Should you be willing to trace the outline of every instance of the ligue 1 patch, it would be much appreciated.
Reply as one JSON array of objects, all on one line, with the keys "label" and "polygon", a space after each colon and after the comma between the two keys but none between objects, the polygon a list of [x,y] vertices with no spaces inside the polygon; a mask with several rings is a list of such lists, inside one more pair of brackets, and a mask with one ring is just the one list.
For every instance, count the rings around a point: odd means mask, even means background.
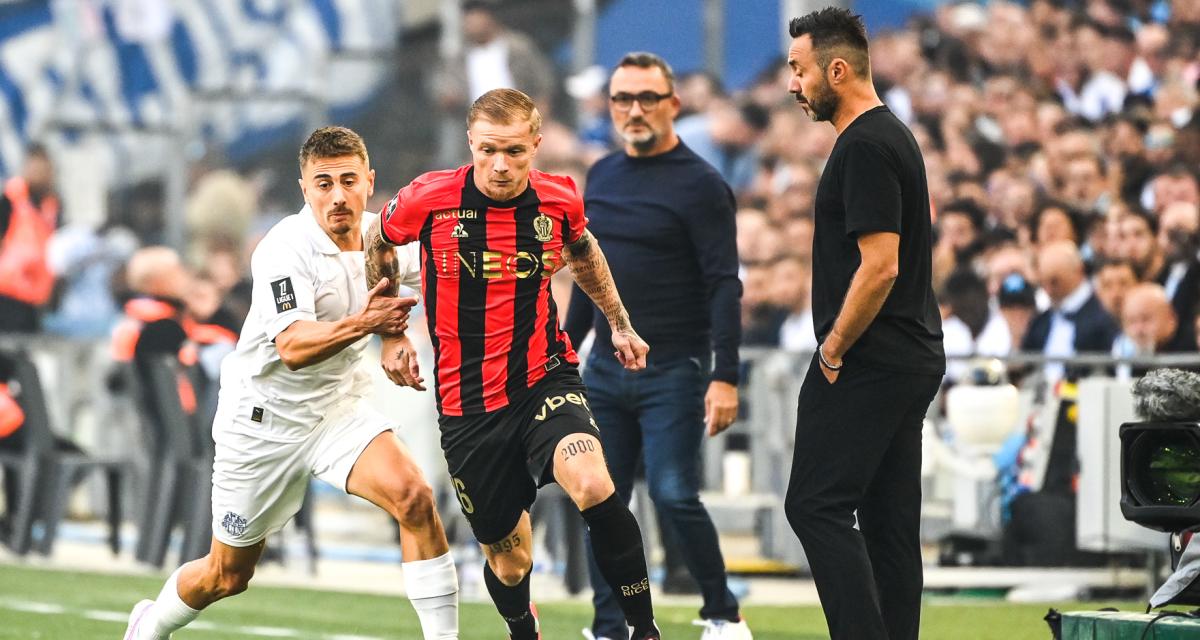
[{"label": "ligue 1 patch", "polygon": [[231,512],[227,512],[223,517],[221,524],[228,534],[235,537],[240,536],[245,532],[248,522],[246,518],[238,514]]},{"label": "ligue 1 patch", "polygon": [[552,356],[545,364],[544,368],[547,373],[558,367],[561,363],[559,355]]},{"label": "ligue 1 patch", "polygon": [[544,212],[539,212],[539,214],[533,221],[533,225],[535,233],[535,239],[539,242],[549,242],[553,240],[552,229],[553,231],[553,222]]},{"label": "ligue 1 patch", "polygon": [[294,291],[290,276],[285,278],[271,282],[272,294],[275,304],[278,313],[282,313],[296,308],[296,304]]},{"label": "ligue 1 patch", "polygon": [[264,415],[264,409],[261,407],[253,407],[252,412],[251,419],[253,422],[262,423]]},{"label": "ligue 1 patch", "polygon": [[398,205],[399,192],[387,203],[384,209],[383,217],[385,221],[388,221],[394,213]]}]

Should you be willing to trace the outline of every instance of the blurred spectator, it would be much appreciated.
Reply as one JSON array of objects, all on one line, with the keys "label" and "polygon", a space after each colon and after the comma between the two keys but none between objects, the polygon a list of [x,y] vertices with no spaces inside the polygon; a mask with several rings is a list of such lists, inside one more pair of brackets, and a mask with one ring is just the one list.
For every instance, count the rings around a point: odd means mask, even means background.
[{"label": "blurred spectator", "polygon": [[[184,365],[204,364],[203,370],[210,381],[215,383],[219,376],[219,358],[202,354],[210,349],[224,356],[237,341],[237,333],[219,326],[197,321],[192,315],[189,302],[206,312],[211,305],[205,305],[203,297],[193,302],[194,280],[183,265],[177,253],[168,247],[154,246],[140,249],[130,258],[126,271],[127,284],[135,296],[124,305],[124,317],[112,332],[112,353],[115,361],[141,363],[147,359],[163,354],[176,355]],[[185,409],[194,410],[195,395],[184,393]]]},{"label": "blurred spectator", "polygon": [[1007,326],[1010,338],[1010,350],[1013,346],[1021,344],[1029,325],[1037,311],[1034,287],[1019,273],[1014,272],[1005,277],[999,287],[999,292],[995,297],[998,311]]},{"label": "blurred spectator", "polygon": [[612,125],[609,113],[609,98],[607,90],[607,74],[604,68],[597,65],[593,65],[567,78],[565,84],[567,93],[576,101],[576,128],[578,139],[590,157],[588,164],[607,154],[613,142]]},{"label": "blurred spectator", "polygon": [[779,233],[760,209],[740,209],[736,215],[738,256],[740,261],[745,265],[766,263],[774,260],[781,253],[781,240]]},{"label": "blurred spectator", "polygon": [[1057,242],[1068,241],[1078,245],[1082,243],[1082,224],[1081,216],[1066,205],[1054,202],[1047,202],[1040,207],[1030,222],[1030,239],[1033,244],[1038,247]]},{"label": "blurred spectator", "polygon": [[680,76],[677,83],[676,92],[680,100],[680,112],[678,118],[682,119],[692,115],[709,111],[715,101],[725,96],[721,81],[710,73],[705,71],[693,71]]},{"label": "blurred spectator", "polygon": [[1063,171],[1063,183],[1060,195],[1065,202],[1088,215],[1105,211],[1111,198],[1107,191],[1107,178],[1104,163],[1099,156],[1092,154],[1085,154],[1068,159]]},{"label": "blurred spectator", "polygon": [[442,109],[456,115],[465,115],[467,107],[478,97],[492,89],[507,87],[522,90],[534,100],[543,118],[549,118],[555,75],[550,63],[527,35],[505,28],[496,15],[498,2],[483,0],[468,0],[462,3],[462,26],[465,45],[463,53],[455,59],[445,61],[432,74],[434,93]]},{"label": "blurred spectator", "polygon": [[785,350],[810,353],[816,350],[817,344],[811,306],[810,290],[811,286],[811,269],[808,262],[798,257],[790,256],[781,259],[775,264],[772,275],[775,286],[775,304],[789,312],[780,328],[779,346]]},{"label": "blurred spectator", "polygon": [[185,256],[186,262],[196,268],[207,267],[211,252],[216,248],[241,246],[259,209],[257,188],[250,181],[232,170],[218,169],[204,174],[198,178],[187,198],[185,209],[189,242]]},{"label": "blurred spectator", "polygon": [[980,249],[979,243],[984,230],[985,214],[974,202],[967,200],[960,200],[949,203],[939,212],[936,225],[937,233],[937,243],[934,249],[935,255],[944,252],[952,255],[955,267],[963,265]]},{"label": "blurred spectator", "polygon": [[1116,256],[1131,263],[1137,274],[1139,281],[1145,282],[1158,281],[1165,267],[1165,257],[1161,248],[1156,239],[1157,223],[1154,218],[1140,211],[1129,211],[1118,218],[1118,242]]},{"label": "blurred spectator", "polygon": [[684,143],[715,168],[729,184],[736,194],[740,194],[749,187],[758,168],[759,155],[756,146],[769,124],[770,114],[765,108],[750,102],[737,104],[727,101],[716,101],[709,110],[679,120],[676,127],[677,133]]},{"label": "blurred spectator", "polygon": [[1200,185],[1194,172],[1181,165],[1174,165],[1170,169],[1155,176],[1151,184],[1153,200],[1151,208],[1156,213],[1160,213],[1172,204],[1180,202],[1200,206]]},{"label": "blurred spectator", "polygon": [[1007,356],[1012,348],[1011,334],[1004,317],[990,306],[986,283],[971,268],[959,268],[947,277],[938,296],[942,312],[943,346],[948,358],[946,380],[953,382],[961,380],[971,366],[969,362],[954,357],[973,356]]},{"label": "blurred spectator", "polygon": [[1096,268],[1092,277],[1093,285],[1097,297],[1106,311],[1114,318],[1121,318],[1123,301],[1128,291],[1137,285],[1138,281],[1133,266],[1127,261],[1112,259],[1100,263]]},{"label": "blurred spectator", "polygon": [[46,257],[48,243],[58,224],[59,206],[54,190],[54,168],[46,148],[33,144],[26,151],[26,158],[20,175],[11,178],[5,183],[0,199],[0,332],[38,332],[40,324],[40,309],[50,298],[54,281]]},{"label": "blurred spectator", "polygon": [[[1178,338],[1178,318],[1162,286],[1150,282],[1133,287],[1126,296],[1121,315],[1121,335],[1115,340],[1111,350],[1114,357],[1148,356],[1160,353],[1169,353],[1193,350],[1194,343],[1187,343]],[[1143,376],[1148,367],[1132,367],[1128,365],[1117,365],[1118,377]]]},{"label": "blurred spectator", "polygon": [[[1061,356],[1066,357],[1089,352],[1108,352],[1118,331],[1115,321],[1103,308],[1085,276],[1083,263],[1077,247],[1069,242],[1059,242],[1040,248],[1037,258],[1038,278],[1042,288],[1048,296],[1051,306],[1032,320],[1021,344],[1021,351],[1042,353],[1047,356]],[[1043,368],[1046,377],[1051,383],[1063,378],[1066,371],[1062,362],[1049,362]]]},{"label": "blurred spectator", "polygon": [[782,325],[789,315],[789,310],[778,305],[772,282],[773,276],[773,266],[766,263],[746,264],[742,276],[743,287],[742,306],[742,344],[748,346],[760,346],[775,347],[779,346]]},{"label": "blurred spectator", "polygon": [[1185,320],[1179,324],[1177,339],[1184,344],[1192,344],[1195,338],[1192,323],[1187,321],[1200,303],[1200,209],[1197,205],[1184,202],[1177,202],[1168,206],[1162,211],[1159,221],[1158,245],[1165,255],[1166,265],[1156,282],[1162,285],[1178,317]]},{"label": "blurred spectator", "polygon": [[116,294],[125,287],[114,287],[114,280],[121,276],[121,268],[138,247],[138,240],[129,230],[122,227],[109,227],[98,233],[84,225],[68,225],[54,234],[48,248],[48,262],[57,280],[54,310],[44,318],[44,329],[51,334],[79,338],[103,338],[108,336],[121,315]]}]

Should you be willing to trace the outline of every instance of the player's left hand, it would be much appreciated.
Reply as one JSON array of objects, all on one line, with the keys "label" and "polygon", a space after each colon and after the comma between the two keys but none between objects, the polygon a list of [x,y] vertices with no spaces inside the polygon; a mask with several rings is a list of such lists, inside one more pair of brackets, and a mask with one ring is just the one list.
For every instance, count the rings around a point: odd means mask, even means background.
[{"label": "player's left hand", "polygon": [[638,371],[646,368],[646,356],[650,348],[631,327],[630,328],[612,332],[612,343],[616,350],[614,354],[617,359],[627,370]]},{"label": "player's left hand", "polygon": [[424,380],[420,375],[417,354],[415,347],[407,336],[384,336],[381,358],[381,366],[390,380],[398,386],[407,386],[419,391],[427,390],[423,385]]},{"label": "player's left hand", "polygon": [[737,386],[723,381],[715,380],[711,381],[704,399],[706,432],[710,437],[719,434],[733,424],[736,419],[739,401]]}]

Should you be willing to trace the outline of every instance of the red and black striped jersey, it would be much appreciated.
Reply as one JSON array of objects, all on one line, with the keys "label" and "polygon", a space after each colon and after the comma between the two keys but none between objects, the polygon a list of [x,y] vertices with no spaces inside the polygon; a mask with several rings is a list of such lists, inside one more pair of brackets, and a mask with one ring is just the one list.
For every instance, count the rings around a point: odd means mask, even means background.
[{"label": "red and black striped jersey", "polygon": [[572,179],[532,170],[527,190],[508,202],[495,201],[483,194],[474,183],[471,165],[456,169],[426,173],[399,191],[382,212],[384,238],[395,245],[420,240],[422,288],[435,356],[435,383],[440,413],[457,416],[489,412],[502,409],[562,362],[579,363],[568,336],[559,327],[557,309],[550,292],[550,277],[564,266],[563,247],[581,238],[586,226],[582,200]]}]

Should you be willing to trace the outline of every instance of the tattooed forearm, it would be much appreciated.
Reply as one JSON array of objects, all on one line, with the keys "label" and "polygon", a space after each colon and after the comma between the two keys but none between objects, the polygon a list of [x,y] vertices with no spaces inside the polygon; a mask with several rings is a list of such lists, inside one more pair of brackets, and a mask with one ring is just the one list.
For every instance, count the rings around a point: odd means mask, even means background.
[{"label": "tattooed forearm", "polygon": [[615,331],[626,330],[630,328],[629,318],[618,293],[605,257],[594,237],[588,230],[577,241],[564,247],[564,256],[573,273],[576,282],[604,314]]},{"label": "tattooed forearm", "polygon": [[519,533],[515,533],[510,536],[498,542],[488,545],[490,550],[494,553],[504,553],[513,551],[521,546],[521,538]]},{"label": "tattooed forearm", "polygon": [[398,297],[399,279],[399,262],[395,252],[395,248],[383,238],[381,228],[382,220],[377,220],[368,232],[364,247],[365,255],[366,277],[368,290],[372,289],[382,278],[387,277],[390,285],[385,289],[384,293],[392,297]]}]

